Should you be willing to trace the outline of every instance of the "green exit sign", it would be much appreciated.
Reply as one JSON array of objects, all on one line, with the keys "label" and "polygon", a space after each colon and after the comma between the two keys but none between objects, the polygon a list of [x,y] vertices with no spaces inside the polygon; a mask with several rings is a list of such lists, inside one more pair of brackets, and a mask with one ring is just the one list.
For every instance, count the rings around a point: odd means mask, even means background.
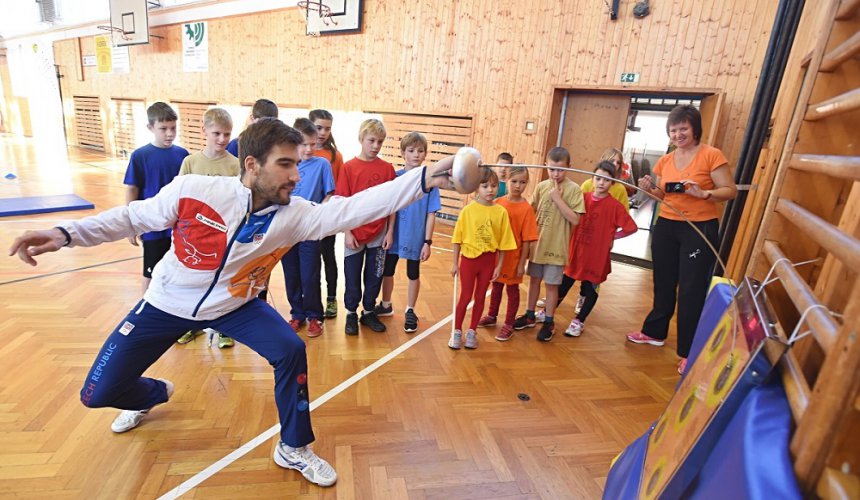
[{"label": "green exit sign", "polygon": [[621,73],[621,77],[620,79],[621,83],[638,83],[639,81],[639,73]]}]

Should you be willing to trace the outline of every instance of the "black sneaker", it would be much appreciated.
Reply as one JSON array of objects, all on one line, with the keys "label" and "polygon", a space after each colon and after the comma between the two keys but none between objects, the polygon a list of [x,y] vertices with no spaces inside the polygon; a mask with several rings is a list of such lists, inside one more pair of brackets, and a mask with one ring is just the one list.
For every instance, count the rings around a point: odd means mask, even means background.
[{"label": "black sneaker", "polygon": [[412,333],[418,330],[418,318],[416,314],[413,309],[408,309],[405,314],[404,331],[407,333]]},{"label": "black sneaker", "polygon": [[548,323],[544,322],[542,326],[537,335],[537,340],[545,342],[549,342],[552,338],[554,334],[554,323]]},{"label": "black sneaker", "polygon": [[381,317],[393,316],[393,305],[391,304],[387,307],[384,306],[382,302],[376,305],[373,312],[374,312],[376,316]]},{"label": "black sneaker", "polygon": [[521,330],[527,328],[533,328],[536,324],[536,320],[534,316],[530,318],[525,314],[524,314],[517,317],[514,322],[513,325],[514,330]]},{"label": "black sneaker", "polygon": [[353,312],[348,312],[346,319],[345,331],[346,335],[351,335],[353,336],[358,335],[359,328],[358,327],[358,317],[357,313]]},{"label": "black sneaker", "polygon": [[368,327],[375,332],[383,332],[386,330],[386,326],[379,320],[375,312],[366,312],[366,311],[361,314],[360,323]]}]

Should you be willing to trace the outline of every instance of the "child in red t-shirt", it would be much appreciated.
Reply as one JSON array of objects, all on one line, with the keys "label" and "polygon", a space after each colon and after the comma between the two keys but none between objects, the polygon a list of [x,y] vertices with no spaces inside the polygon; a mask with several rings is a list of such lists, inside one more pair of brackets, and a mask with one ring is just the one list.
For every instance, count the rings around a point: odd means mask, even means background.
[{"label": "child in red t-shirt", "polygon": [[[570,241],[569,259],[559,291],[559,304],[577,279],[583,283],[581,289],[585,298],[584,304],[564,333],[568,337],[577,337],[583,332],[585,320],[595,305],[598,298],[596,287],[606,279],[611,270],[610,253],[614,240],[635,233],[638,229],[635,222],[624,207],[607,192],[614,182],[608,178],[593,176],[594,192],[584,193],[586,211],[580,223],[575,229]],[[615,165],[607,161],[601,161],[593,172],[615,178]]]},{"label": "child in red t-shirt", "polygon": [[[373,311],[381,287],[386,251],[392,244],[394,221],[397,214],[393,214],[344,232],[345,246],[344,274],[345,283],[344,305],[348,312],[346,320],[345,331],[346,335],[357,335],[359,319],[356,312],[360,300],[363,307],[360,323],[377,332],[383,332],[386,328]],[[362,152],[356,157],[344,164],[337,178],[335,195],[348,197],[376,185],[392,180],[396,177],[393,165],[377,157],[387,134],[382,122],[376,119],[368,119],[361,123],[359,134]],[[362,275],[364,279],[364,291],[362,295]]]}]

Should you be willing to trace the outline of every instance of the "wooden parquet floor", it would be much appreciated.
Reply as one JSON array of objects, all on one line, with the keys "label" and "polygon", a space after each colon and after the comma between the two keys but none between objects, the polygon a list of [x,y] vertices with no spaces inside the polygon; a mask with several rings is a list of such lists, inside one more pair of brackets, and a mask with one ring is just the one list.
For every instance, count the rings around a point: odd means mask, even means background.
[{"label": "wooden parquet floor", "polygon": [[[417,310],[421,320],[419,333],[411,336],[402,331],[406,271],[398,270],[394,316],[384,320],[390,327],[383,335],[364,331],[356,338],[343,335],[343,315],[327,323],[324,336],[307,340],[311,399],[320,397],[433,325],[437,330],[347,388],[332,392],[312,413],[316,435],[315,450],[339,471],[338,485],[325,490],[305,482],[298,473],[278,468],[271,459],[275,438],[267,439],[186,493],[184,498],[448,498],[600,498],[611,459],[656,420],[677,382],[673,341],[664,348],[627,344],[622,334],[639,326],[651,303],[651,284],[649,272],[617,263],[581,338],[571,339],[558,334],[548,345],[534,340],[537,329],[522,331],[505,344],[493,340],[494,329],[479,330],[479,349],[454,351],[446,347],[451,309],[450,243],[440,234],[433,257],[422,268],[422,289]],[[175,346],[147,374],[171,379],[177,390],[169,403],[155,408],[139,428],[118,436],[108,429],[116,410],[88,410],[78,402],[81,383],[103,339],[140,296],[140,249],[121,241],[95,248],[68,249],[42,258],[34,269],[11,257],[0,261],[0,498],[158,498],[271,428],[277,422],[270,366],[242,344],[226,351],[208,346],[203,336],[187,346]],[[82,150],[38,145],[31,140],[0,135],[0,174],[16,173],[17,180],[0,179],[0,197],[74,192],[96,203],[97,210],[0,219],[0,245],[7,250],[14,236],[24,229],[49,227],[59,220],[84,216],[122,203],[125,162]],[[274,306],[284,314],[289,313],[281,275],[272,284]],[[572,299],[557,314],[560,327],[572,318]]]}]

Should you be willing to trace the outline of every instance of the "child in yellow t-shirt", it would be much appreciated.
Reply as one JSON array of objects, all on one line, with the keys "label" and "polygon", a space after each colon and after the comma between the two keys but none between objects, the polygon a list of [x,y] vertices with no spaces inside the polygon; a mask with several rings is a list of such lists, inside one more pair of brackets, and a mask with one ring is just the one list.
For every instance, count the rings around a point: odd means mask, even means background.
[{"label": "child in yellow t-shirt", "polygon": [[468,303],[474,299],[470,326],[466,333],[465,347],[469,349],[477,348],[476,328],[483,312],[485,295],[490,282],[498,278],[503,265],[505,252],[517,248],[516,241],[512,232],[507,211],[495,202],[499,181],[498,176],[490,168],[482,168],[481,182],[475,194],[475,199],[462,210],[455,226],[452,238],[454,248],[452,274],[455,278],[459,273],[461,288],[455,312],[455,328],[448,343],[449,348],[460,349],[462,342],[462,325]]},{"label": "child in yellow t-shirt", "polygon": [[507,174],[508,194],[497,199],[496,203],[506,209],[517,245],[517,249],[507,253],[499,278],[493,281],[488,313],[478,323],[479,327],[495,326],[500,308],[503,291],[507,291],[507,310],[503,324],[494,338],[499,341],[508,341],[514,333],[513,325],[520,302],[520,286],[525,270],[526,263],[537,242],[538,232],[535,212],[530,204],[522,195],[529,182],[529,174],[527,168],[514,166],[509,169]]}]

